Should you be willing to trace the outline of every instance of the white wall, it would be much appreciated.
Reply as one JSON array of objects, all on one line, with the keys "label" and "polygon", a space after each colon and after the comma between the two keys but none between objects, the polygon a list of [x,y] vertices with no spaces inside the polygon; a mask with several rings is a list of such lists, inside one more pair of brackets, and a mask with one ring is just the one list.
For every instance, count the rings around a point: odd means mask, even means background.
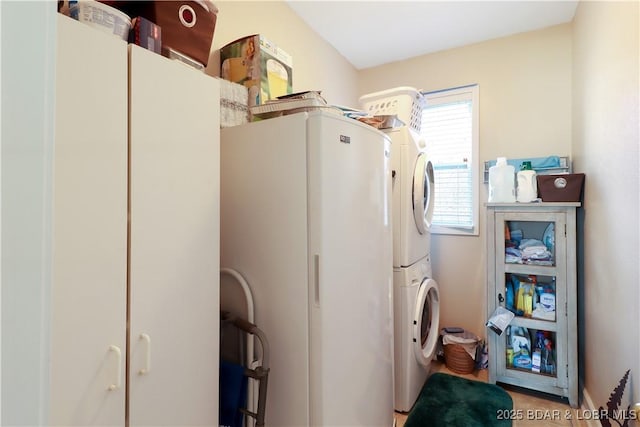
[{"label": "white wall", "polygon": [[[399,86],[411,86],[426,90],[437,90],[475,83],[479,84],[480,102],[480,164],[501,155],[513,158],[571,154],[571,24],[566,24],[526,33],[440,52],[360,71],[359,92],[363,94]],[[461,326],[481,336],[486,336],[486,253],[485,220],[486,184],[480,184],[480,235],[476,237],[435,235],[432,239],[432,257],[434,278],[439,282],[441,294],[441,326]]]},{"label": "white wall", "polygon": [[329,45],[314,32],[282,1],[216,1],[215,3],[219,10],[210,60],[206,70],[209,75],[220,76],[219,48],[246,35],[261,34],[293,57],[293,91],[320,90],[329,104],[357,106],[358,75],[356,69],[330,45]]},{"label": "white wall", "polygon": [[579,2],[573,25],[573,150],[576,170],[586,173],[584,213],[584,262],[580,284],[582,292],[584,332],[581,336],[584,353],[584,383],[596,407],[605,406],[610,394],[628,368],[632,371],[625,397],[640,403],[640,304],[638,291],[640,255],[639,205],[640,189],[639,94],[640,90],[639,49],[639,2]]},{"label": "white wall", "polygon": [[53,140],[53,106],[56,3],[51,1],[27,2],[1,1],[2,11],[2,152],[1,156],[2,250],[1,284],[2,298],[2,392],[1,401],[3,426],[30,426],[47,425],[44,417],[48,403],[49,306],[50,294],[51,173]]}]

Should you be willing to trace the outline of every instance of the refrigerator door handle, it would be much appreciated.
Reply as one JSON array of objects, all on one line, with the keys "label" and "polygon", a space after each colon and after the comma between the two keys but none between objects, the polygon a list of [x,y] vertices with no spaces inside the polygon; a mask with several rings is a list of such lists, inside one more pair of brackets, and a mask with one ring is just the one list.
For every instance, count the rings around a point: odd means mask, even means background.
[{"label": "refrigerator door handle", "polygon": [[320,279],[319,275],[320,263],[320,258],[318,254],[314,254],[314,298],[315,304],[318,308],[320,305],[320,288],[319,290],[320,282],[319,284]]},{"label": "refrigerator door handle", "polygon": [[151,340],[149,335],[145,333],[141,333],[139,337],[140,340],[146,342],[145,363],[145,367],[140,369],[138,372],[139,375],[143,375],[148,374],[151,368]]}]

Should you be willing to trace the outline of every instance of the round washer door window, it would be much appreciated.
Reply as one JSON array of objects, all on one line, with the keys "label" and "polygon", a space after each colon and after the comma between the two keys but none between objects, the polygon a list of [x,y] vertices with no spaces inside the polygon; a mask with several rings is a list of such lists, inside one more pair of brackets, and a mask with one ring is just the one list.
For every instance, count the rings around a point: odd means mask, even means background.
[{"label": "round washer door window", "polygon": [[426,366],[431,362],[436,350],[439,333],[439,292],[437,282],[429,278],[425,278],[421,284],[417,294],[412,333],[414,353],[416,359],[421,365]]},{"label": "round washer door window", "polygon": [[432,163],[426,157],[425,153],[420,153],[417,158],[414,170],[414,174],[412,194],[413,208],[414,218],[416,226],[421,235],[429,231],[433,216],[434,202],[433,198],[434,182],[434,175]]}]

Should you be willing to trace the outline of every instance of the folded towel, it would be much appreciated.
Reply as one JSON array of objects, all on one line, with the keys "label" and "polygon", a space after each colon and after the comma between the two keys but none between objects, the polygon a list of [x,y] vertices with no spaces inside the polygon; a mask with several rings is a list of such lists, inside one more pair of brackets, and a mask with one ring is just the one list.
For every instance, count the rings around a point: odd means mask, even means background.
[{"label": "folded towel", "polygon": [[530,159],[531,163],[532,169],[537,170],[545,169],[556,168],[560,167],[560,158],[557,156],[547,156],[549,157],[534,158]]},{"label": "folded towel", "polygon": [[[536,171],[540,170],[561,168],[560,157],[555,155],[554,155],[552,156],[533,158],[507,159],[507,164],[514,166],[516,171],[522,170],[521,169],[523,162],[527,161],[531,162],[532,169]],[[496,165],[496,160],[492,160],[488,162],[489,167]]]},{"label": "folded towel", "polygon": [[541,248],[546,249],[546,247],[543,242],[537,239],[526,238],[521,240],[519,247],[520,250],[526,250],[524,249],[534,248],[534,250],[538,248]]}]

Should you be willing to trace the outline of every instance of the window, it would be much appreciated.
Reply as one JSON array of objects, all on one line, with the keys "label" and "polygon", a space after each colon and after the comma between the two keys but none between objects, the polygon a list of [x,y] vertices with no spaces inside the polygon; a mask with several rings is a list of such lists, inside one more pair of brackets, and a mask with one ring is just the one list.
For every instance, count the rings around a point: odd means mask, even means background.
[{"label": "window", "polygon": [[423,110],[421,135],[426,141],[426,151],[434,167],[435,195],[433,224],[431,232],[439,234],[478,235],[479,208],[478,203],[479,181],[479,161],[478,157],[479,147],[478,116],[479,104],[478,97],[479,89],[477,85],[424,93],[426,104]]}]

